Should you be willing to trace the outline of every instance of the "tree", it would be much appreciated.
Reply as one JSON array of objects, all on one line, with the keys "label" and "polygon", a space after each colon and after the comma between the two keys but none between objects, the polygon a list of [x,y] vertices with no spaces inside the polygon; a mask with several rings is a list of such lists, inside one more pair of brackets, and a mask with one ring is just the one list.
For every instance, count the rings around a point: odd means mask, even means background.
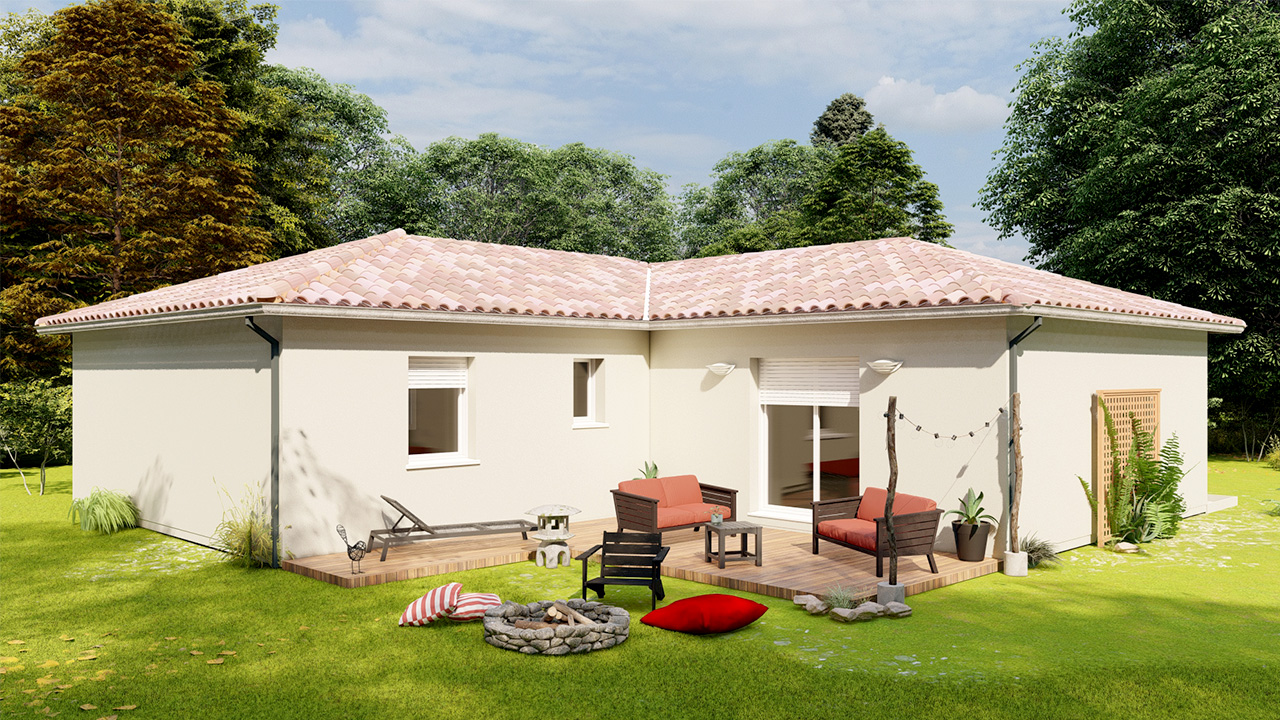
[{"label": "tree", "polygon": [[833,100],[822,114],[815,120],[810,138],[814,146],[828,145],[837,147],[853,141],[870,131],[874,125],[873,117],[865,108],[865,101],[860,97],[851,93],[845,93]]},{"label": "tree", "polygon": [[70,460],[72,439],[71,388],[66,385],[55,385],[52,380],[42,378],[24,382],[12,382],[0,385],[0,434],[4,439],[5,447],[18,455],[37,455],[40,459],[40,495],[44,496],[46,488],[46,467],[50,461],[61,462]]},{"label": "tree", "polygon": [[898,236],[912,236],[919,240],[944,244],[954,228],[943,217],[937,186],[923,179],[924,173],[920,166],[912,162],[912,153],[905,143],[894,139],[880,126],[841,146],[835,160],[828,168],[815,189],[801,204],[805,244],[826,244]]},{"label": "tree", "polygon": [[105,0],[62,9],[51,17],[56,32],[48,43],[24,53],[11,78],[12,93],[0,107],[0,236],[15,253],[5,258],[7,284],[0,292],[0,313],[7,327],[16,319],[24,323],[51,307],[64,309],[80,302],[102,301],[263,261],[269,236],[245,223],[257,200],[248,168],[229,151],[239,120],[224,104],[221,84],[190,77],[197,55],[181,42],[183,31],[170,15],[140,0]]},{"label": "tree", "polygon": [[374,234],[398,226],[415,233],[485,242],[614,255],[654,261],[674,259],[673,210],[660,174],[636,168],[630,157],[577,144],[550,149],[487,133],[472,141],[454,137],[432,144],[420,154],[391,154],[388,159],[361,172],[352,192],[356,198],[340,221],[356,235]]},{"label": "tree", "polygon": [[1210,337],[1210,392],[1236,408],[1270,414],[1280,405],[1280,189],[1280,128],[1275,120],[1280,101],[1280,4],[1274,2],[1081,0],[1070,8],[1079,31],[1067,40],[1043,40],[1023,67],[999,160],[982,191],[980,204],[1004,237],[1019,233],[1031,244],[1029,258],[1044,269],[1244,319],[1250,325],[1244,335]]},{"label": "tree", "polygon": [[[695,251],[700,257],[909,235],[925,241],[943,243],[953,230],[943,215],[937,186],[924,180],[923,170],[912,162],[911,149],[879,127],[839,147],[834,153],[820,148],[806,148],[817,161],[807,165],[794,162],[784,166],[791,172],[769,173],[778,164],[744,163],[733,155],[716,168],[732,181],[724,184],[730,191],[718,192],[719,178],[710,191],[685,190],[686,216],[716,218],[716,225],[695,226],[686,236],[711,238]],[[751,193],[731,192],[741,187],[783,191],[760,193],[770,200],[762,205],[768,211],[749,214],[742,199],[757,197]],[[792,140],[774,144],[773,149],[799,150]],[[707,198],[701,206],[689,204]],[[716,205],[717,198],[730,198]]]},{"label": "tree", "polygon": [[[709,246],[740,248],[737,252],[768,249],[785,246],[801,203],[815,188],[835,156],[835,152],[827,146],[817,147],[802,145],[788,139],[765,143],[743,153],[733,152],[715,165],[711,186],[686,185],[681,195],[680,228],[683,257],[699,256]],[[711,254],[727,254],[713,250]]]}]

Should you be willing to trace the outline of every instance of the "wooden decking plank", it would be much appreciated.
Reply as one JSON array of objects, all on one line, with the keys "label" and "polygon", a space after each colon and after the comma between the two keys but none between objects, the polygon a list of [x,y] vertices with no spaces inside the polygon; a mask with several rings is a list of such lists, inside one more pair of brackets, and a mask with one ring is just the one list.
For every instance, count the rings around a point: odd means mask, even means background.
[{"label": "wooden decking plank", "polygon": [[[664,544],[672,548],[662,566],[662,575],[730,589],[788,599],[796,594],[821,594],[837,583],[862,596],[873,596],[880,579],[874,575],[875,558],[828,543],[821,543],[819,555],[812,554],[810,533],[767,528],[763,529],[763,565],[758,567],[751,563],[729,563],[724,570],[704,560],[704,534],[687,529],[664,533]],[[392,547],[385,562],[379,562],[376,555],[366,557],[362,564],[363,574],[353,575],[345,553],[286,560],[283,567],[292,572],[349,589],[531,560],[538,542],[509,535],[429,541]],[[899,559],[899,581],[911,595],[998,571],[999,562],[991,558],[978,563],[960,562],[954,555],[934,553],[940,574],[931,574],[925,556],[907,556]],[[598,542],[602,533],[616,530],[616,518],[574,522],[571,530],[578,536],[571,541],[571,554],[575,556]]]}]

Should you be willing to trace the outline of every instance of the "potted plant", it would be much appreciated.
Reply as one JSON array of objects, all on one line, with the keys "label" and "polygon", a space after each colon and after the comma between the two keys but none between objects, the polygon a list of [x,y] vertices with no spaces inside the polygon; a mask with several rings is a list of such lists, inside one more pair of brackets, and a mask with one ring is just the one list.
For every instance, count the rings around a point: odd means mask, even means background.
[{"label": "potted plant", "polygon": [[714,504],[710,509],[711,515],[710,523],[714,525],[722,525],[726,508]]},{"label": "potted plant", "polygon": [[982,505],[984,493],[975,493],[971,487],[964,497],[960,498],[961,510],[949,510],[947,514],[957,514],[960,519],[953,521],[952,526],[959,560],[974,562],[984,560],[988,535],[996,518],[986,513]]}]

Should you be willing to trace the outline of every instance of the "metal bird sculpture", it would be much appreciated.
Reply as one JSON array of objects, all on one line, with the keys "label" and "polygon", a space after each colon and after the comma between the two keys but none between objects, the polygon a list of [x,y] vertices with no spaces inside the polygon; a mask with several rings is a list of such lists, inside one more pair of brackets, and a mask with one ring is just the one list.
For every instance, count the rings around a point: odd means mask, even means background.
[{"label": "metal bird sculpture", "polygon": [[343,541],[347,546],[347,553],[349,558],[352,562],[352,574],[362,574],[362,570],[359,569],[359,564],[366,553],[366,545],[365,541],[360,541],[353,545],[349,543],[345,529],[342,524],[338,524],[336,528]]}]

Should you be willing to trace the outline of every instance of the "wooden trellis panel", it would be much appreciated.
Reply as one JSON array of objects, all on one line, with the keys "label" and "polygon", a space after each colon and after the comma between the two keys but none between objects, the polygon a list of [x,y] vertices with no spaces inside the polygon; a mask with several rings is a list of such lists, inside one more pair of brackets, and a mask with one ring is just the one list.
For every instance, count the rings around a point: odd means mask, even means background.
[{"label": "wooden trellis panel", "polygon": [[[1113,464],[1128,457],[1133,439],[1131,415],[1139,419],[1142,429],[1153,434],[1153,449],[1159,451],[1160,389],[1136,389],[1132,390],[1100,390],[1095,393],[1093,404],[1093,485],[1098,504],[1095,522],[1095,537],[1097,545],[1101,547],[1112,538],[1105,510],[1111,482]],[[1112,418],[1116,431],[1116,447],[1111,447],[1101,406],[1104,402]]]}]

